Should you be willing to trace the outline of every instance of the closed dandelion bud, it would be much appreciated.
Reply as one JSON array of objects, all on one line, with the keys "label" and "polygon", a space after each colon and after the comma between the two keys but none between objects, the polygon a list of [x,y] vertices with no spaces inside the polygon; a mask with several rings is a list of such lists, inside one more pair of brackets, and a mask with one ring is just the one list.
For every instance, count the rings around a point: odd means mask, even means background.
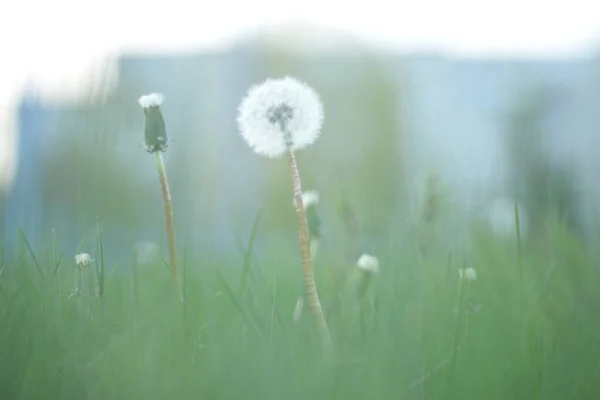
[{"label": "closed dandelion bud", "polygon": [[144,122],[145,142],[146,150],[150,153],[161,152],[165,152],[168,146],[166,129],[165,124],[160,107],[163,101],[163,96],[157,93],[153,93],[139,97],[139,104],[144,110]]},{"label": "closed dandelion bud", "polygon": [[161,152],[165,152],[168,146],[168,140],[164,121],[161,110],[161,106],[163,102],[163,95],[158,93],[153,93],[139,97],[138,101],[144,112],[145,149],[150,153],[155,154],[157,161],[157,167],[163,200],[165,207],[165,227],[167,232],[167,236],[169,251],[170,269],[173,281],[179,294],[180,300],[183,300],[183,294],[180,287],[179,280],[173,211],[171,196],[166,172]]}]

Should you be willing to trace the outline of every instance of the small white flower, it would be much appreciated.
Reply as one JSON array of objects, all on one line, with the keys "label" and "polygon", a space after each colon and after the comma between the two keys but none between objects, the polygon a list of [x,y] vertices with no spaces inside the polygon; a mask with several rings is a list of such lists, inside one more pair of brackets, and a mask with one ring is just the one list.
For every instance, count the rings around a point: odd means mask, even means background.
[{"label": "small white flower", "polygon": [[150,94],[141,96],[138,101],[141,107],[144,108],[157,107],[162,105],[164,97],[162,94],[158,93],[152,93]]},{"label": "small white flower", "polygon": [[463,279],[469,281],[475,281],[477,278],[477,274],[475,269],[471,267],[469,267],[465,269],[459,269],[459,273],[460,279]]},{"label": "small white flower", "polygon": [[296,304],[293,315],[293,318],[294,322],[298,322],[300,319],[302,315],[303,307],[304,303],[304,299],[303,297],[299,297]]},{"label": "small white flower", "polygon": [[366,254],[362,254],[357,263],[357,267],[363,271],[370,273],[377,273],[379,270],[379,261],[376,257]]},{"label": "small white flower", "polygon": [[317,93],[306,84],[290,77],[279,79],[268,79],[260,85],[253,86],[239,106],[237,120],[241,135],[256,153],[269,157],[279,157],[287,151],[293,151],[301,149],[313,143],[319,135],[323,122],[323,105]]},{"label": "small white flower", "polygon": [[[304,191],[302,195],[302,200],[305,211],[308,207],[318,204],[319,200],[319,193],[316,191]],[[296,206],[296,200],[294,197],[293,200],[294,206]]]},{"label": "small white flower", "polygon": [[90,264],[92,260],[91,259],[90,255],[87,253],[80,253],[75,256],[75,261],[78,266],[84,266]]}]

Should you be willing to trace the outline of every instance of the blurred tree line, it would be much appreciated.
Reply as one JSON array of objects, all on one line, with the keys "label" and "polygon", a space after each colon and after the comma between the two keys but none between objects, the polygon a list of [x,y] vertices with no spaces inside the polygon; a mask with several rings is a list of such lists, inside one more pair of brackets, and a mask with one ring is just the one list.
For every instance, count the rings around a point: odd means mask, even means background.
[{"label": "blurred tree line", "polygon": [[[577,183],[575,172],[572,165],[552,157],[549,150],[550,136],[548,126],[544,124],[552,110],[553,103],[559,95],[548,86],[540,86],[525,90],[523,95],[519,98],[509,116],[507,125],[506,146],[508,158],[509,190],[514,199],[523,205],[528,213],[532,231],[540,231],[549,215],[556,217],[565,223],[567,227],[578,233],[582,234],[581,216],[576,195]],[[568,135],[568,132],[560,132],[561,135]]]}]

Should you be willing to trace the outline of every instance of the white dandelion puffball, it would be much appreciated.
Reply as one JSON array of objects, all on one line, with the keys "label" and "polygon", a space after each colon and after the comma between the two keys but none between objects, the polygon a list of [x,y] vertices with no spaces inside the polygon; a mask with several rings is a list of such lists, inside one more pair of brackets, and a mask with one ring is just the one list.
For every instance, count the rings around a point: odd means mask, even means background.
[{"label": "white dandelion puffball", "polygon": [[477,278],[477,274],[475,269],[471,267],[469,267],[465,269],[459,269],[459,273],[460,279],[463,279],[469,281],[475,281]]},{"label": "white dandelion puffball", "polygon": [[379,261],[376,257],[366,254],[362,254],[357,263],[357,266],[360,270],[371,273],[377,273],[379,270]]},{"label": "white dandelion puffball", "polygon": [[164,98],[163,94],[157,93],[152,93],[150,94],[141,96],[138,101],[141,107],[144,108],[157,107],[162,105]]},{"label": "white dandelion puffball", "polygon": [[239,106],[237,121],[241,135],[256,153],[273,158],[281,156],[287,151],[295,151],[303,148],[313,143],[319,135],[323,122],[323,105],[317,93],[310,87],[304,83],[290,77],[279,79],[268,79],[260,85],[253,86]]},{"label": "white dandelion puffball", "polygon": [[90,255],[86,253],[80,253],[75,256],[75,261],[78,266],[84,266],[90,264],[92,260],[91,259]]}]

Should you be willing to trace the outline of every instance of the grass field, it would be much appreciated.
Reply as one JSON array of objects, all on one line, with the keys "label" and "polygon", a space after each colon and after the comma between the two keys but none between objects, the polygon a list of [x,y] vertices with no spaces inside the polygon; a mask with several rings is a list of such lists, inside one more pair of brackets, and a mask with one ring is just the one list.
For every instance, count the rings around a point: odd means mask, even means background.
[{"label": "grass field", "polygon": [[[184,296],[183,305],[175,294],[167,265],[159,260],[146,266],[127,259],[116,265],[104,265],[104,256],[112,250],[97,244],[92,264],[76,267],[74,255],[61,253],[60,238],[49,236],[47,248],[36,252],[28,247],[26,235],[21,236],[20,258],[10,261],[3,259],[0,271],[0,392],[5,399],[146,399],[179,398],[228,399],[600,399],[600,295],[596,254],[566,228],[551,220],[536,238],[530,238],[523,244],[521,256],[515,237],[501,238],[480,227],[473,227],[471,249],[458,255],[434,246],[423,254],[413,239],[391,238],[385,254],[378,254],[381,266],[362,295],[358,289],[362,273],[352,264],[345,265],[327,249],[318,254],[315,263],[318,287],[332,337],[331,347],[321,343],[307,308],[297,322],[292,319],[296,302],[302,290],[299,253],[280,254],[275,250],[255,258],[250,237],[246,238],[246,250],[224,264],[217,258],[188,260],[186,248],[180,250],[180,266]],[[476,281],[460,280],[459,271],[466,263],[477,271]]]}]

